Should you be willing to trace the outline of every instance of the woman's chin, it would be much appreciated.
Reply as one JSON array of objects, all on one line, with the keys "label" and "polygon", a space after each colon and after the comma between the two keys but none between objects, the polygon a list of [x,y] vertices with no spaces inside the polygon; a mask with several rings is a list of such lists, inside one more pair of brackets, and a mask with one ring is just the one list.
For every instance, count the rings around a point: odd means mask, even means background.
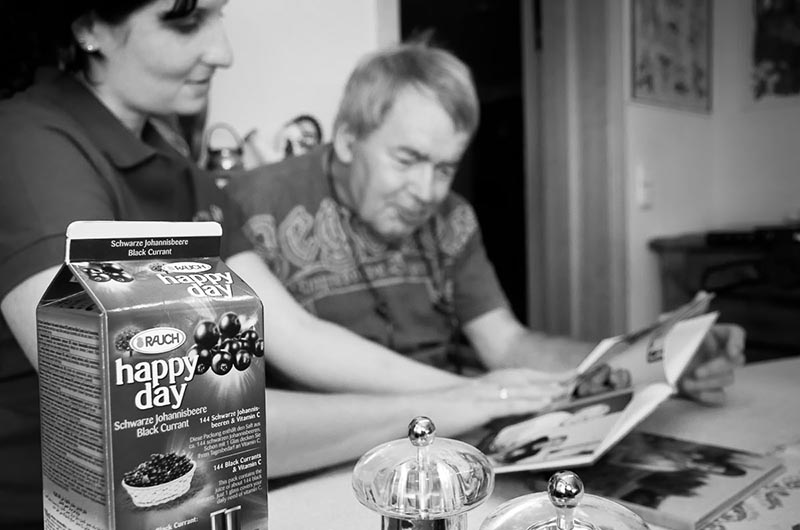
[{"label": "woman's chin", "polygon": [[183,90],[180,97],[174,102],[174,112],[178,114],[195,114],[201,111],[207,107],[209,99],[209,93],[206,87],[205,89],[201,88],[209,85],[197,85],[198,89],[194,85],[190,85]]},{"label": "woman's chin", "polygon": [[180,115],[193,115],[202,112],[207,106],[208,102],[208,98],[198,99],[200,98],[189,101],[183,101],[178,105],[175,106],[174,113]]}]

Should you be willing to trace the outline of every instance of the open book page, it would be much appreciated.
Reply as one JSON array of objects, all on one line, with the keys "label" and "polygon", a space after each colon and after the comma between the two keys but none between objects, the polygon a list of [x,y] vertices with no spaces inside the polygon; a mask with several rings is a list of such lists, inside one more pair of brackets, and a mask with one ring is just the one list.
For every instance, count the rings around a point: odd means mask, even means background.
[{"label": "open book page", "polygon": [[667,382],[673,387],[677,386],[678,381],[697,351],[704,337],[716,321],[719,316],[718,312],[711,313],[678,322],[664,338],[664,360],[663,369]]},{"label": "open book page", "polygon": [[618,337],[599,343],[596,355],[613,368],[623,368],[631,372],[633,383],[631,387],[586,398],[575,399],[546,412],[530,416],[505,418],[491,423],[477,445],[490,459],[499,473],[523,470],[548,469],[564,466],[578,466],[592,463],[617,443],[675,391],[678,378],[689,363],[702,340],[717,318],[716,312],[671,324],[668,328],[653,328],[650,333],[637,337],[633,343],[625,345]]},{"label": "open book page", "polygon": [[563,465],[578,465],[592,459],[597,449],[625,412],[634,398],[632,388],[580,400],[556,410],[524,418],[516,417],[491,423],[488,432],[476,445],[494,463],[496,472],[509,472],[519,470],[547,468]]},{"label": "open book page", "polygon": [[[601,341],[578,367],[579,379],[601,364],[606,364],[613,369],[624,369],[629,373],[634,387],[665,380],[674,384],[677,380],[676,373],[678,377],[691,360],[705,333],[700,334],[695,344],[683,344],[691,337],[691,333],[699,333],[699,329],[706,325],[705,321],[676,334],[671,332],[676,326],[688,320],[692,321],[698,316],[706,312],[713,295],[701,292],[690,302],[670,313],[656,323],[636,331]],[[665,338],[671,337],[671,354],[665,359]]]},{"label": "open book page", "polygon": [[622,439],[649,415],[665,400],[674,393],[673,386],[663,383],[653,383],[637,390],[631,402],[619,417],[612,429],[611,428],[602,443],[597,446],[595,456],[600,456]]}]

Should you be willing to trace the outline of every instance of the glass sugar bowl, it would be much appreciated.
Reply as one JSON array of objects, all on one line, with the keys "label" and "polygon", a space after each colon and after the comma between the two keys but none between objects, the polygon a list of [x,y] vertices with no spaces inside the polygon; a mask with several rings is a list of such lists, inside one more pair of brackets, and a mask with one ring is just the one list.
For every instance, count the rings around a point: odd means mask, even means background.
[{"label": "glass sugar bowl", "polygon": [[421,416],[412,420],[408,429],[408,439],[399,439],[379,446],[365,453],[354,468],[352,482],[354,493],[359,502],[382,516],[382,530],[467,530],[467,512],[481,504],[491,493],[494,487],[494,471],[488,459],[477,449],[467,443],[445,438],[436,438],[434,424],[429,418]]},{"label": "glass sugar bowl", "polygon": [[560,471],[551,476],[548,483],[547,491],[522,496],[503,503],[484,520],[479,530],[648,530],[648,526],[638,515],[620,504],[598,496],[584,493],[583,483],[576,473],[569,471]]}]

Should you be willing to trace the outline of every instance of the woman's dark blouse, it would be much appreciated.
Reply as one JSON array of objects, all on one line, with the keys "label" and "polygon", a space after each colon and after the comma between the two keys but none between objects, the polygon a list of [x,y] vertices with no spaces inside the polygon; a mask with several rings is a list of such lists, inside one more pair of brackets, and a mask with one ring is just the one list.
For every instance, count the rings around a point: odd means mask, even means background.
[{"label": "woman's dark blouse", "polygon": [[[177,152],[150,124],[146,125],[141,140],[125,127],[86,87],[70,76],[62,75],[36,85],[0,104],[0,300],[29,276],[63,262],[65,228],[73,220],[154,220],[169,221],[216,220],[224,225],[222,257],[250,248],[240,231],[241,215],[207,173],[197,170],[193,163]],[[4,318],[0,318],[0,489],[0,527],[42,527],[38,376],[11,334]]]}]

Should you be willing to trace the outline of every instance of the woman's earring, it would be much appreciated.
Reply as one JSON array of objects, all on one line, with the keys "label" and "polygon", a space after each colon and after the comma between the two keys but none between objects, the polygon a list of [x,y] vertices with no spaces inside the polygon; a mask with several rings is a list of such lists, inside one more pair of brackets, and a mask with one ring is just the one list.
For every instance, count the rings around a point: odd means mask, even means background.
[{"label": "woman's earring", "polygon": [[98,51],[98,47],[95,45],[91,43],[83,41],[79,41],[79,45],[82,50],[87,53],[94,53]]}]

